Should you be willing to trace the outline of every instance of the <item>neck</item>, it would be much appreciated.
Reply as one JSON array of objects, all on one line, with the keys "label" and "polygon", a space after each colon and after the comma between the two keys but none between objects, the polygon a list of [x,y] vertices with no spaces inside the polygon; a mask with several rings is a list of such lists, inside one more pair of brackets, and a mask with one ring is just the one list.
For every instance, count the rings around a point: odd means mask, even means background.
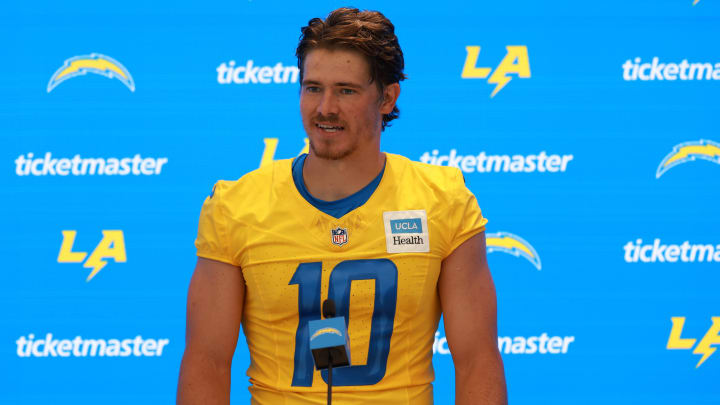
[{"label": "neck", "polygon": [[327,201],[339,200],[355,193],[367,185],[380,174],[385,164],[386,155],[378,150],[373,155],[354,158],[350,156],[339,160],[330,160],[318,158],[310,152],[305,161],[303,171],[303,180],[308,191],[313,197]]}]

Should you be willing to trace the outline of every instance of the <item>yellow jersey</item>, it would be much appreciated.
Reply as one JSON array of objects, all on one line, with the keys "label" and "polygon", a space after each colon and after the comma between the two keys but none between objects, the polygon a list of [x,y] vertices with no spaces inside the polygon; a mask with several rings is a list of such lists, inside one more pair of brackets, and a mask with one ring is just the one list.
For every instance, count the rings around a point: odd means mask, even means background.
[{"label": "yellow jersey", "polygon": [[251,357],[248,373],[253,404],[325,404],[327,370],[316,372],[309,346],[307,321],[321,319],[321,303],[328,298],[335,300],[337,316],[344,316],[348,326],[351,366],[333,369],[333,399],[341,404],[432,404],[432,346],[441,312],[437,286],[442,260],[467,239],[484,230],[486,222],[472,193],[468,190],[458,169],[417,163],[397,155],[387,154],[386,165],[380,183],[366,202],[339,218],[328,215],[303,198],[293,180],[290,160],[280,160],[247,174],[236,181],[219,181],[203,205],[196,244],[198,256],[240,266],[246,285],[242,324]]}]

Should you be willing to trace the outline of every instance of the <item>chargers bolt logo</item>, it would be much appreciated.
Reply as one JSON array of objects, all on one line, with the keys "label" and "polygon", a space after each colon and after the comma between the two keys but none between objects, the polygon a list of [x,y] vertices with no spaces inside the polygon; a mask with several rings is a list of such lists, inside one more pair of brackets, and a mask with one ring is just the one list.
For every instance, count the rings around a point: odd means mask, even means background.
[{"label": "chargers bolt logo", "polygon": [[700,159],[707,160],[720,165],[720,144],[713,141],[700,139],[702,140],[685,142],[674,146],[672,151],[662,160],[656,172],[657,179],[670,169],[678,165]]},{"label": "chargers bolt logo", "polygon": [[114,78],[120,81],[134,93],[135,88],[135,84],[129,72],[124,66],[114,59],[102,54],[92,53],[93,54],[76,56],[66,60],[63,65],[54,73],[49,82],[47,88],[48,93],[64,81],[77,76],[82,76],[91,73],[98,74],[110,78]]},{"label": "chargers bolt logo", "polygon": [[528,242],[516,235],[505,232],[499,232],[495,233],[490,233],[486,235],[487,253],[491,253],[496,251],[510,254],[519,257],[523,257],[529,261],[539,270],[541,270],[541,262],[539,256],[533,247]]},{"label": "chargers bolt logo", "polygon": [[311,341],[320,336],[329,333],[337,335],[342,337],[342,333],[338,330],[334,328],[328,327],[327,328],[323,328],[318,330],[312,335],[310,339]]}]

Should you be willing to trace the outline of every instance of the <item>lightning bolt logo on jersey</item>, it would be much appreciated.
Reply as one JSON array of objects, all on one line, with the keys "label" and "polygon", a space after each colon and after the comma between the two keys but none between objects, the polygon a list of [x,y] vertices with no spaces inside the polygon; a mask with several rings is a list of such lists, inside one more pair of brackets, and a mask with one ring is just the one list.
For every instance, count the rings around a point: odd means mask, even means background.
[{"label": "lightning bolt logo on jersey", "polygon": [[[460,170],[412,162],[400,156],[388,154],[385,171],[379,184],[366,203],[337,219],[310,205],[299,193],[292,179],[290,159],[270,163],[234,182],[218,181],[213,198],[207,198],[202,210],[196,244],[199,256],[232,264],[241,268],[247,286],[243,313],[243,328],[252,360],[247,372],[251,382],[252,404],[298,404],[325,403],[327,373],[314,370],[307,323],[321,318],[321,302],[329,297],[337,304],[337,315],[347,319],[352,364],[333,373],[334,397],[339,404],[383,403],[404,404],[432,404],[432,346],[441,311],[436,288],[442,260],[467,239],[484,230],[485,222],[474,196],[465,186]],[[337,244],[331,243],[329,230],[339,230]]]}]

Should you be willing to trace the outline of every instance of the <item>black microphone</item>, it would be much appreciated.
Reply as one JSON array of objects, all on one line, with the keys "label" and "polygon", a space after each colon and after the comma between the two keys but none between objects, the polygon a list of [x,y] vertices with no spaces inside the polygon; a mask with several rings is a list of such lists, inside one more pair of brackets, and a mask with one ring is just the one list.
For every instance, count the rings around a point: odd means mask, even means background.
[{"label": "black microphone", "polygon": [[317,370],[327,369],[328,373],[328,404],[331,404],[332,392],[332,371],[333,367],[338,367],[349,366],[350,362],[350,355],[346,321],[344,317],[335,317],[336,313],[335,303],[332,299],[328,299],[323,302],[322,309],[322,314],[325,319],[310,321],[308,325],[310,337],[310,347],[315,365]]},{"label": "black microphone", "polygon": [[336,309],[335,305],[334,300],[330,299],[326,299],[323,304],[322,308],[323,318],[330,318],[335,317],[336,313]]},{"label": "black microphone", "polygon": [[350,356],[347,331],[347,325],[344,317],[336,317],[336,308],[334,300],[328,299],[323,302],[322,309],[322,315],[324,319],[309,321],[310,346],[316,368],[320,370],[332,367],[341,367],[350,365]]}]

